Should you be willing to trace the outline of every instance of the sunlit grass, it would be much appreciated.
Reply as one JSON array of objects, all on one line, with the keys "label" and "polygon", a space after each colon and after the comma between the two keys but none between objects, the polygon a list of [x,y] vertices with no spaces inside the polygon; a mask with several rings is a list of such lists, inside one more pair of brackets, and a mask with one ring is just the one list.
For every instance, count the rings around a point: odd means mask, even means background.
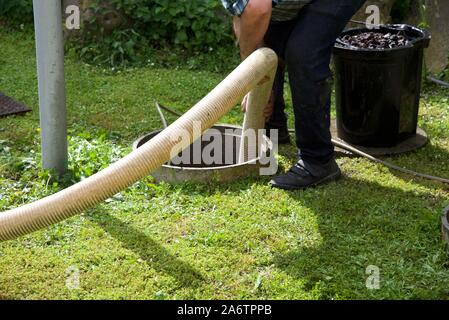
[{"label": "sunlit grass", "polygon": [[[345,177],[340,182],[303,191],[289,192],[270,189],[267,179],[244,179],[235,183],[204,185],[187,184],[176,186],[165,184],[155,185],[149,177],[83,214],[31,235],[0,244],[0,298],[105,299],[228,299],[232,298],[323,299],[449,298],[449,258],[441,242],[440,217],[443,208],[449,204],[448,186],[395,173],[381,166],[360,158],[338,158]],[[135,138],[162,127],[153,106],[156,100],[184,112],[215,86],[226,75],[205,70],[143,68],[115,72],[81,64],[69,56],[66,67],[70,138],[70,180],[78,180],[106,166],[131,150],[130,145]],[[58,182],[40,168],[38,107],[33,40],[28,33],[9,33],[0,31],[2,53],[0,57],[0,90],[31,107],[34,111],[26,116],[0,118],[0,210],[15,207],[58,191],[68,181]],[[449,90],[426,86],[419,124],[430,134],[431,144],[417,152],[388,159],[396,163],[431,174],[449,177]],[[381,289],[373,291],[366,288],[366,269],[370,264],[380,267]],[[295,160],[295,147],[281,147],[281,164],[285,168]],[[239,125],[243,118],[237,107],[221,121]],[[74,269],[79,273],[79,289],[69,289],[66,284]]]}]

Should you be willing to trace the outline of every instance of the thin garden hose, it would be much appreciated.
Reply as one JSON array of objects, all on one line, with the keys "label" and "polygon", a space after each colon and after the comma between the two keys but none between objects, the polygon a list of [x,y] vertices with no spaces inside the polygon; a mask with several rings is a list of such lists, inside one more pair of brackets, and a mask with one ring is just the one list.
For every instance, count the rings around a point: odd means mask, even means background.
[{"label": "thin garden hose", "polygon": [[[429,180],[441,182],[449,185],[449,179],[444,178],[416,172],[412,170],[400,167],[391,163],[385,161],[377,158],[354,147],[348,144],[341,140],[333,139],[332,138],[332,142],[335,146],[348,151],[354,154],[356,154],[377,163],[379,163],[391,169],[410,175],[417,177],[423,178]],[[289,129],[290,134],[296,131],[293,129]]]},{"label": "thin garden hose", "polygon": [[449,184],[449,179],[438,177],[417,172],[404,168],[398,166],[388,162],[382,160],[368,154],[342,141],[337,140],[333,139],[332,143],[336,146],[368,159],[374,162],[379,163],[387,167],[400,172],[414,176],[430,180],[437,181],[447,184]]},{"label": "thin garden hose", "polygon": [[[68,188],[48,197],[12,210],[0,213],[0,241],[9,240],[41,229],[64,220],[81,212],[105,200],[143,178],[171,159],[171,155],[179,153],[200,137],[202,133],[211,127],[232,108],[240,102],[247,93],[258,86],[259,82],[277,66],[277,56],[271,49],[263,48],[253,53],[224,80],[204,98],[180,118],[159,134],[144,145],[102,171]],[[201,132],[192,129],[196,123],[201,125]]]},{"label": "thin garden hose", "polygon": [[166,129],[168,127],[168,123],[162,111],[161,105],[157,102],[156,101],[155,106],[159,114],[163,127],[163,129]]},{"label": "thin garden hose", "polygon": [[428,75],[427,80],[439,85],[440,86],[444,88],[449,88],[449,83],[436,78],[433,76],[429,76]]}]

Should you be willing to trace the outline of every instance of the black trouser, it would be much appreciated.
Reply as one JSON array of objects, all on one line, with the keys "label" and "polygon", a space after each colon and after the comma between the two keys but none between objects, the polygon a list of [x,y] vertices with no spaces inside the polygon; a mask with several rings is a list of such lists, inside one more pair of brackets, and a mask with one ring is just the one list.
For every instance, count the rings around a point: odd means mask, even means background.
[{"label": "black trouser", "polygon": [[296,141],[302,159],[322,163],[328,162],[334,155],[334,148],[331,142],[330,125],[330,104],[331,88],[329,84],[331,73],[329,66],[334,43],[350,19],[363,4],[367,0],[314,0],[303,8],[295,20],[284,22],[272,22],[265,37],[265,43],[277,53],[281,60],[274,84],[275,100],[274,111],[269,123],[273,127],[280,127],[286,124],[287,119],[285,113],[284,91],[285,67],[287,68],[292,95],[295,119]]}]

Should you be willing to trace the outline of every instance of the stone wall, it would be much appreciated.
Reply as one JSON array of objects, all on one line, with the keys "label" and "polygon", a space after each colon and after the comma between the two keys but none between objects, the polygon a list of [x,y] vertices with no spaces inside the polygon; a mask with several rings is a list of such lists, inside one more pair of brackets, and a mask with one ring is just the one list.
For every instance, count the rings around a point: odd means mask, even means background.
[{"label": "stone wall", "polygon": [[[449,0],[426,0],[426,23],[427,23],[432,36],[432,40],[429,48],[426,52],[426,64],[427,70],[435,74],[439,73],[447,67],[449,62]],[[411,13],[406,22],[410,24],[417,25],[420,23],[421,18],[417,9]]]},{"label": "stone wall", "polygon": [[[104,30],[104,34],[108,34],[112,32],[115,28],[118,28],[128,23],[124,14],[120,10],[116,10],[108,1],[102,1],[101,7],[107,9],[107,14],[103,15],[97,15],[97,22],[100,27]],[[82,21],[85,21],[92,17],[95,13],[91,8],[92,0],[62,0],[63,6],[63,11],[65,11],[65,8],[70,5],[76,5],[80,8],[81,12]],[[66,31],[66,37],[69,37],[73,34],[75,34],[80,31]]]},{"label": "stone wall", "polygon": [[[386,24],[384,23],[389,23],[391,20],[391,15],[390,17],[391,10],[395,1],[396,0],[368,0],[354,17],[353,19],[355,20],[362,21],[366,21],[366,20],[368,16],[366,13],[366,8],[371,5],[376,5],[380,8],[381,18],[381,23]],[[351,26],[353,25],[352,23]]]}]

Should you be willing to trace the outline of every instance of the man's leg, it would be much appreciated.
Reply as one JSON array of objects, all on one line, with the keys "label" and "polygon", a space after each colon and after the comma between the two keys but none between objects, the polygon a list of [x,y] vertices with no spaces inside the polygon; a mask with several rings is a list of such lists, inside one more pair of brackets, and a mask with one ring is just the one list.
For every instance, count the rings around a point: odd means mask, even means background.
[{"label": "man's leg", "polygon": [[292,92],[293,103],[295,114],[296,141],[303,159],[324,163],[328,162],[333,157],[334,149],[331,142],[330,125],[330,98],[331,88],[329,84],[331,73],[329,66],[334,45],[337,38],[341,33],[349,20],[363,4],[365,0],[316,0],[303,9],[288,41],[286,52],[286,58]]},{"label": "man's leg", "polygon": [[288,118],[285,112],[284,88],[285,78],[285,65],[279,65],[277,71],[275,79],[273,86],[273,100],[274,98],[273,114],[267,122],[265,128],[267,131],[267,136],[270,137],[270,130],[278,130],[278,143],[283,144],[290,143],[290,135],[288,131],[288,126],[287,122]]},{"label": "man's leg", "polygon": [[336,179],[341,175],[334,159],[334,148],[331,141],[330,124],[330,103],[331,89],[330,84],[331,72],[329,66],[334,43],[343,30],[349,20],[366,0],[315,0],[301,10],[298,19],[287,43],[286,52],[286,61],[292,94],[295,117],[296,142],[300,152],[300,160],[287,174],[275,178],[271,183],[275,186],[291,189],[302,188]]},{"label": "man's leg", "polygon": [[274,98],[274,104],[273,113],[266,125],[266,130],[275,129],[279,130],[278,135],[279,143],[288,143],[290,140],[287,124],[287,116],[285,112],[284,90],[285,70],[285,51],[286,45],[295,24],[291,22],[279,22],[275,23],[271,23],[264,39],[266,46],[274,50],[277,54],[280,60],[273,86]]}]

